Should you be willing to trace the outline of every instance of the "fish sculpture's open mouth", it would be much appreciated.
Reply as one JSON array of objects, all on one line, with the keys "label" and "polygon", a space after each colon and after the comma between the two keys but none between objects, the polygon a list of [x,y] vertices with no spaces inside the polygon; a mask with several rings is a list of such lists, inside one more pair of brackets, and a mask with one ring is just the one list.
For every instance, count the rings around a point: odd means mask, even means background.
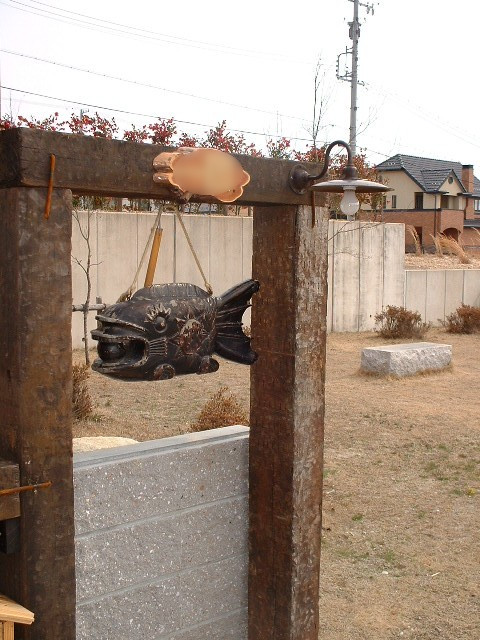
[{"label": "fish sculpture's open mouth", "polygon": [[[113,373],[126,367],[141,367],[147,362],[149,353],[149,344],[147,339],[138,335],[135,331],[143,331],[143,328],[130,323],[103,316],[96,317],[102,323],[102,327],[91,332],[92,338],[98,341],[97,351],[99,356],[92,364],[93,369],[101,373]],[[127,330],[134,329],[135,333]]]}]

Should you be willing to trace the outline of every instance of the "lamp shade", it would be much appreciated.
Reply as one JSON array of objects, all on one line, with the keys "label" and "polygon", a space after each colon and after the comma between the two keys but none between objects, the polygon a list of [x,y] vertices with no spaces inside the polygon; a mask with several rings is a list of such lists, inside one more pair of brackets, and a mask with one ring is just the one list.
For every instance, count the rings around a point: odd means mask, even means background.
[{"label": "lamp shade", "polygon": [[312,185],[312,190],[319,192],[343,193],[346,188],[354,189],[358,193],[377,193],[391,191],[393,189],[383,184],[367,180],[357,179],[334,179],[336,180],[323,181]]}]

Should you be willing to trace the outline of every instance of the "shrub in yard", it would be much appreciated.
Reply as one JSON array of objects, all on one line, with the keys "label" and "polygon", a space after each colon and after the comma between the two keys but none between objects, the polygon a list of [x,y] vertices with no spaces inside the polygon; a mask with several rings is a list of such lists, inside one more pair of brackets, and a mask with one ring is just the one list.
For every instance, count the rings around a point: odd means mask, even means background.
[{"label": "shrub in yard", "polygon": [[447,332],[469,334],[480,332],[480,308],[467,305],[462,305],[453,313],[446,317],[445,325]]},{"label": "shrub in yard", "polygon": [[87,382],[89,375],[89,367],[84,364],[73,364],[72,369],[73,386],[72,393],[72,405],[73,415],[75,419],[79,420],[88,418],[92,413],[92,400],[88,389]]},{"label": "shrub in yard", "polygon": [[380,326],[375,330],[384,338],[413,338],[422,339],[430,327],[430,323],[424,323],[419,313],[407,310],[403,307],[389,306],[375,317],[376,324]]},{"label": "shrub in yard", "polygon": [[221,388],[209,398],[200,412],[195,422],[190,427],[190,431],[199,431],[239,424],[244,425],[249,425],[249,417],[236,398],[228,389],[229,388],[225,386]]}]

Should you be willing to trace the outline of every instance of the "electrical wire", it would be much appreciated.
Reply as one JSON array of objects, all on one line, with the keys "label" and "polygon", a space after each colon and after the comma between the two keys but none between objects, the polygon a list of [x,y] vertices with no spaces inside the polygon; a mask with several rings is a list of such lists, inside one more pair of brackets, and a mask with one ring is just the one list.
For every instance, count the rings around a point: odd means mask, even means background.
[{"label": "electrical wire", "polygon": [[[96,17],[69,10],[37,0],[29,0],[30,4],[40,5],[61,11],[64,13],[71,14],[99,22],[102,22],[111,25],[123,27],[132,30],[172,39],[191,44],[217,47],[223,49],[227,49],[243,53],[254,54],[254,55],[277,56],[283,59],[290,59],[282,54],[248,49],[226,45],[191,39],[158,32],[142,28],[135,27]],[[9,0],[15,2],[18,0]]]},{"label": "electrical wire", "polygon": [[[0,88],[18,93],[21,93],[56,101],[96,109],[101,109],[112,112],[149,118],[168,120],[170,118],[163,116],[141,113],[100,105],[91,104],[86,102],[72,100],[61,97],[48,95],[11,87],[4,85],[0,85]],[[270,134],[247,130],[231,128],[229,127],[229,131],[236,133],[281,139],[286,138],[300,141],[311,142],[311,138],[304,138],[286,135]],[[193,126],[206,127],[210,129],[215,127],[216,125],[194,122],[171,118],[175,123],[185,124]]]},{"label": "electrical wire", "polygon": [[182,96],[211,102],[255,112],[287,118],[304,122],[308,121],[304,118],[266,110],[254,107],[247,106],[207,97],[170,89],[151,84],[125,78],[74,66],[22,53],[0,48],[0,52],[56,66],[67,69],[89,74],[96,76],[114,80],[143,87],[154,89]]},{"label": "electrical wire", "polygon": [[[310,64],[305,60],[296,60],[283,56],[279,53],[263,52],[237,48],[226,45],[197,41],[147,30],[105,20],[66,10],[45,3],[35,2],[45,6],[56,9],[65,13],[70,13],[84,17],[89,20],[84,20],[45,9],[27,4],[18,0],[1,0],[0,3],[10,8],[67,24],[103,33],[108,33],[141,39],[160,41],[170,45],[184,46],[216,53],[222,53],[240,56],[274,59],[297,64]],[[106,24],[97,24],[101,22]]]}]

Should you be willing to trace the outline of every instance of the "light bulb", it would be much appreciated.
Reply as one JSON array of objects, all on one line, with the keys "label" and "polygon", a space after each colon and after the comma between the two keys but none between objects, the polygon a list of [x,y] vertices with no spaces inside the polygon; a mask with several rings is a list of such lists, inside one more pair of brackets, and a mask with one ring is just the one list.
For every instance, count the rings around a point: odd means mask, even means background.
[{"label": "light bulb", "polygon": [[340,203],[340,208],[342,212],[347,216],[347,220],[353,220],[355,216],[359,209],[359,202],[356,196],[355,187],[344,187],[344,194],[342,199]]}]

